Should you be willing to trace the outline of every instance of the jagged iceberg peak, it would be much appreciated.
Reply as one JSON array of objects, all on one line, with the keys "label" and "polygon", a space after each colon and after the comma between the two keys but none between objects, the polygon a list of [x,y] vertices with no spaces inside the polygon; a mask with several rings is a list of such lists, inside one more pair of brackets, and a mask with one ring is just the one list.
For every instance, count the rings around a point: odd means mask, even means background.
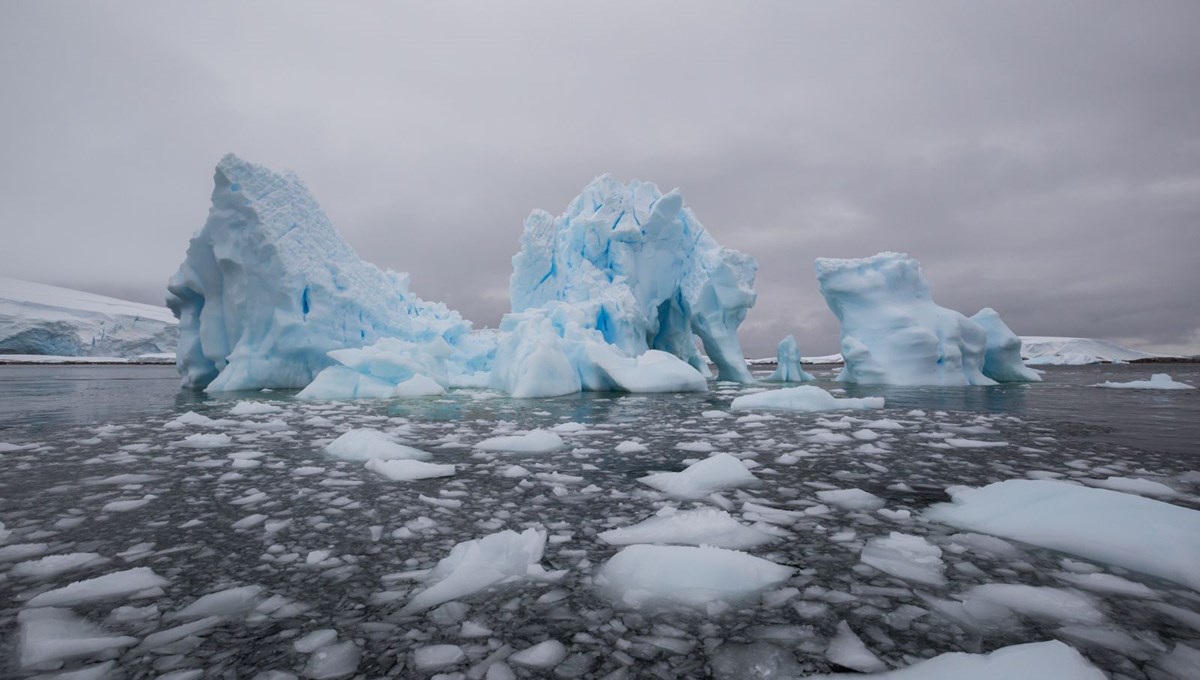
[{"label": "jagged iceberg peak", "polygon": [[407,276],[383,271],[361,260],[334,227],[303,183],[293,173],[277,173],[229,154],[216,165],[212,203],[206,223],[191,239],[186,258],[169,283],[167,303],[180,322],[177,361],[185,385],[216,391],[306,386],[320,370],[334,363],[327,351],[360,347],[386,337],[425,343],[440,339],[452,344],[470,330],[470,324],[440,303],[426,302],[409,292]]},{"label": "jagged iceberg peak", "polygon": [[838,379],[855,383],[909,385],[989,385],[995,383],[982,372],[987,340],[985,329],[962,314],[935,304],[919,263],[905,253],[884,252],[867,258],[857,259],[817,258],[816,271],[821,293],[841,324],[841,349],[846,364]]},{"label": "jagged iceberg peak", "polygon": [[794,335],[789,334],[778,343],[777,350],[777,366],[775,371],[764,380],[768,382],[802,382],[815,380],[812,375],[803,370],[801,353]]},{"label": "jagged iceberg peak", "polygon": [[526,220],[519,253],[513,259],[510,293],[514,315],[537,309],[570,307],[570,319],[601,334],[605,342],[631,357],[653,349],[671,353],[704,373],[707,369],[694,340],[698,336],[723,379],[748,382],[752,380],[736,335],[737,329],[757,297],[753,287],[757,264],[751,256],[720,246],[685,205],[678,189],[663,194],[653,183],[634,181],[624,185],[610,175],[603,175],[590,182],[557,219],[544,210],[535,210]]}]

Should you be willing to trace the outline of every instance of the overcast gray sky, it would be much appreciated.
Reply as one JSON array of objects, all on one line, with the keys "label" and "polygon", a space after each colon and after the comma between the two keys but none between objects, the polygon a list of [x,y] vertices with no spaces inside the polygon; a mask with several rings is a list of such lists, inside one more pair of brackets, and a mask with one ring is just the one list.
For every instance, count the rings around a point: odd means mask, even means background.
[{"label": "overcast gray sky", "polygon": [[812,258],[866,256],[882,250],[904,250],[921,260],[938,302],[968,314],[992,305],[1019,334],[1099,336],[1154,350],[1200,352],[1200,2],[534,2],[6,2],[0,12],[0,274],[159,303],[193,232],[205,222],[214,164],[228,150],[272,168],[296,170],[358,253],[380,266],[412,273],[415,292],[454,306],[479,325],[494,325],[507,307],[507,282],[524,217],[537,206],[558,214],[593,176],[606,172],[677,188],[717,240],[759,259],[758,300],[740,334],[748,356],[772,355],[779,337],[795,332],[805,355],[836,352],[838,324],[817,293]]}]

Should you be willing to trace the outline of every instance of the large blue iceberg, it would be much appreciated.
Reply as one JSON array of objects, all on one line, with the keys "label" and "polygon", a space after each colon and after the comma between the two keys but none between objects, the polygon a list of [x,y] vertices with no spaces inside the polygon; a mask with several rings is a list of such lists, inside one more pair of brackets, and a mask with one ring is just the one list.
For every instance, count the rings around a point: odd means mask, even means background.
[{"label": "large blue iceberg", "polygon": [[841,324],[841,351],[846,365],[837,379],[847,382],[869,384],[958,386],[971,385],[993,385],[999,382],[1040,380],[1021,362],[1020,341],[990,308],[972,320],[958,312],[939,306],[932,300],[930,287],[918,262],[906,254],[885,252],[863,259],[817,258],[816,271],[821,293]]},{"label": "large blue iceberg", "polygon": [[339,235],[300,181],[290,173],[278,174],[229,155],[219,163],[208,222],[193,238],[185,261],[169,284],[168,304],[180,320],[179,368],[186,385],[220,391],[280,387],[305,387],[299,397],[317,399],[418,395],[452,387],[495,387],[518,397],[546,397],[587,390],[645,392],[706,390],[708,369],[697,346],[697,338],[724,380],[751,381],[735,332],[755,298],[753,282],[757,266],[752,258],[717,244],[674,191],[664,194],[650,183],[622,184],[608,176],[597,177],[558,219],[536,210],[526,223],[510,284],[512,307],[497,330],[478,330],[440,303],[425,302],[409,291],[407,276],[383,271],[361,260]]},{"label": "large blue iceberg", "polygon": [[361,347],[387,337],[422,343],[440,341],[451,347],[459,346],[471,325],[441,303],[425,302],[408,290],[408,276],[387,272],[361,260],[338,233],[302,182],[293,173],[276,173],[228,154],[217,164],[211,208],[205,226],[192,237],[185,260],[168,284],[167,304],[179,320],[178,366],[185,385],[215,391],[306,387],[321,370],[336,363],[328,354],[332,350]]}]

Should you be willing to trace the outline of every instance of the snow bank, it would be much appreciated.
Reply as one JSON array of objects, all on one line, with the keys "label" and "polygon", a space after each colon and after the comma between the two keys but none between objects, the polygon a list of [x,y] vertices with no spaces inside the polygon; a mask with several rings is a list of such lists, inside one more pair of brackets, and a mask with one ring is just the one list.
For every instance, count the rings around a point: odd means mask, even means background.
[{"label": "snow bank", "polygon": [[1124,362],[1160,356],[1131,349],[1106,340],[1087,338],[1035,336],[1022,336],[1022,354],[1028,365],[1080,365],[1110,362]]},{"label": "snow bank", "polygon": [[65,288],[0,277],[0,355],[55,355],[63,357],[113,357],[128,358],[174,351],[177,341],[177,322],[167,308],[141,304]]},{"label": "snow bank", "polygon": [[884,408],[884,399],[880,397],[850,398],[837,398],[828,392],[816,386],[806,385],[797,387],[776,389],[736,397],[731,404],[731,410],[782,410],[805,411],[824,411],[848,409],[860,410]]},{"label": "snow bank", "polygon": [[764,380],[771,382],[802,382],[814,380],[813,376],[801,368],[802,358],[799,348],[794,336],[790,334],[779,342],[777,350],[776,367],[775,371]]},{"label": "snow bank", "polygon": [[1098,387],[1120,389],[1142,389],[1165,390],[1186,390],[1197,389],[1193,386],[1185,383],[1174,381],[1169,374],[1153,374],[1151,378],[1147,380],[1124,382],[1117,382],[1107,381],[1093,386]]},{"label": "snow bank", "polygon": [[639,478],[638,481],[673,497],[689,499],[702,498],[714,492],[726,488],[758,485],[757,477],[751,474],[740,460],[726,453],[718,453],[691,465],[681,472],[670,472],[656,473]]},{"label": "snow bank", "polygon": [[712,547],[632,545],[623,549],[604,564],[597,573],[596,582],[604,594],[622,605],[638,608],[649,605],[672,604],[703,608],[709,605],[736,603],[788,578],[795,570],[742,552]]},{"label": "snow bank", "polygon": [[548,572],[539,564],[543,555],[547,536],[544,531],[528,529],[521,533],[506,530],[477,539],[458,543],[430,572],[424,579],[427,587],[414,595],[402,609],[401,614],[413,614],[452,600],[470,596],[491,586],[516,583],[527,580],[552,580],[561,576],[561,572]]},{"label": "snow bank", "polygon": [[918,261],[904,254],[886,252],[862,259],[816,259],[816,271],[820,290],[830,308],[841,323],[841,352],[846,363],[838,379],[854,383],[908,385],[989,385],[995,382],[982,373],[987,338],[984,329],[960,313],[935,305]]},{"label": "snow bank", "polygon": [[953,502],[933,506],[924,513],[925,518],[954,526],[1013,539],[1159,577],[1200,591],[1200,511],[1190,509],[1135,495],[1050,480],[1008,480],[980,488],[952,487],[948,490]]},{"label": "snow bank", "polygon": [[985,307],[969,319],[981,326],[986,334],[986,347],[982,372],[988,377],[998,382],[1041,382],[1041,376],[1035,371],[1026,367],[1022,359],[1022,340],[1003,321],[995,310]]},{"label": "snow bank", "polygon": [[[987,654],[971,654],[960,652],[946,653],[905,668],[869,676],[881,680],[960,680],[967,678],[974,680],[1011,680],[1015,678],[1052,678],[1056,680],[1103,680],[1107,677],[1073,648],[1059,641],[1048,641],[1004,647]],[[817,678],[862,678],[862,674],[835,674],[810,677]]]}]

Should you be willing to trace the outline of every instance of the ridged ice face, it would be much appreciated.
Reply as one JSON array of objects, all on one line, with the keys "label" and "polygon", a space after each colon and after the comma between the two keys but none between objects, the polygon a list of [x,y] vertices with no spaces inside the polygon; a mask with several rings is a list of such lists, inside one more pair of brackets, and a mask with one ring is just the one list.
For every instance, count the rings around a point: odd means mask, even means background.
[{"label": "ridged ice face", "polygon": [[513,259],[510,293],[514,314],[561,304],[570,306],[570,321],[601,333],[606,342],[633,356],[655,348],[675,355],[698,368],[703,364],[693,338],[697,335],[724,378],[745,381],[750,379],[735,332],[755,299],[753,283],[758,264],[750,257],[721,247],[685,205],[677,189],[664,194],[652,183],[633,181],[625,185],[606,174],[593,180],[557,219],[538,209],[527,219],[519,253]]},{"label": "ridged ice face", "polygon": [[458,315],[439,303],[427,303],[407,291],[407,279],[363,262],[343,240],[304,185],[292,173],[276,173],[228,154],[217,166],[211,208],[205,226],[192,238],[185,261],[169,283],[168,305],[180,320],[179,364],[186,386],[207,387],[210,391],[306,386],[321,369],[334,363],[326,354],[330,350],[359,347],[385,337],[425,341],[440,337],[455,339],[470,328]]},{"label": "ridged ice face", "polygon": [[830,308],[841,322],[841,350],[846,363],[839,380],[856,383],[908,385],[965,385],[994,384],[981,372],[987,340],[984,329],[961,314],[935,304],[917,261],[903,254],[889,252],[858,260],[817,259],[816,269],[820,290]]}]

